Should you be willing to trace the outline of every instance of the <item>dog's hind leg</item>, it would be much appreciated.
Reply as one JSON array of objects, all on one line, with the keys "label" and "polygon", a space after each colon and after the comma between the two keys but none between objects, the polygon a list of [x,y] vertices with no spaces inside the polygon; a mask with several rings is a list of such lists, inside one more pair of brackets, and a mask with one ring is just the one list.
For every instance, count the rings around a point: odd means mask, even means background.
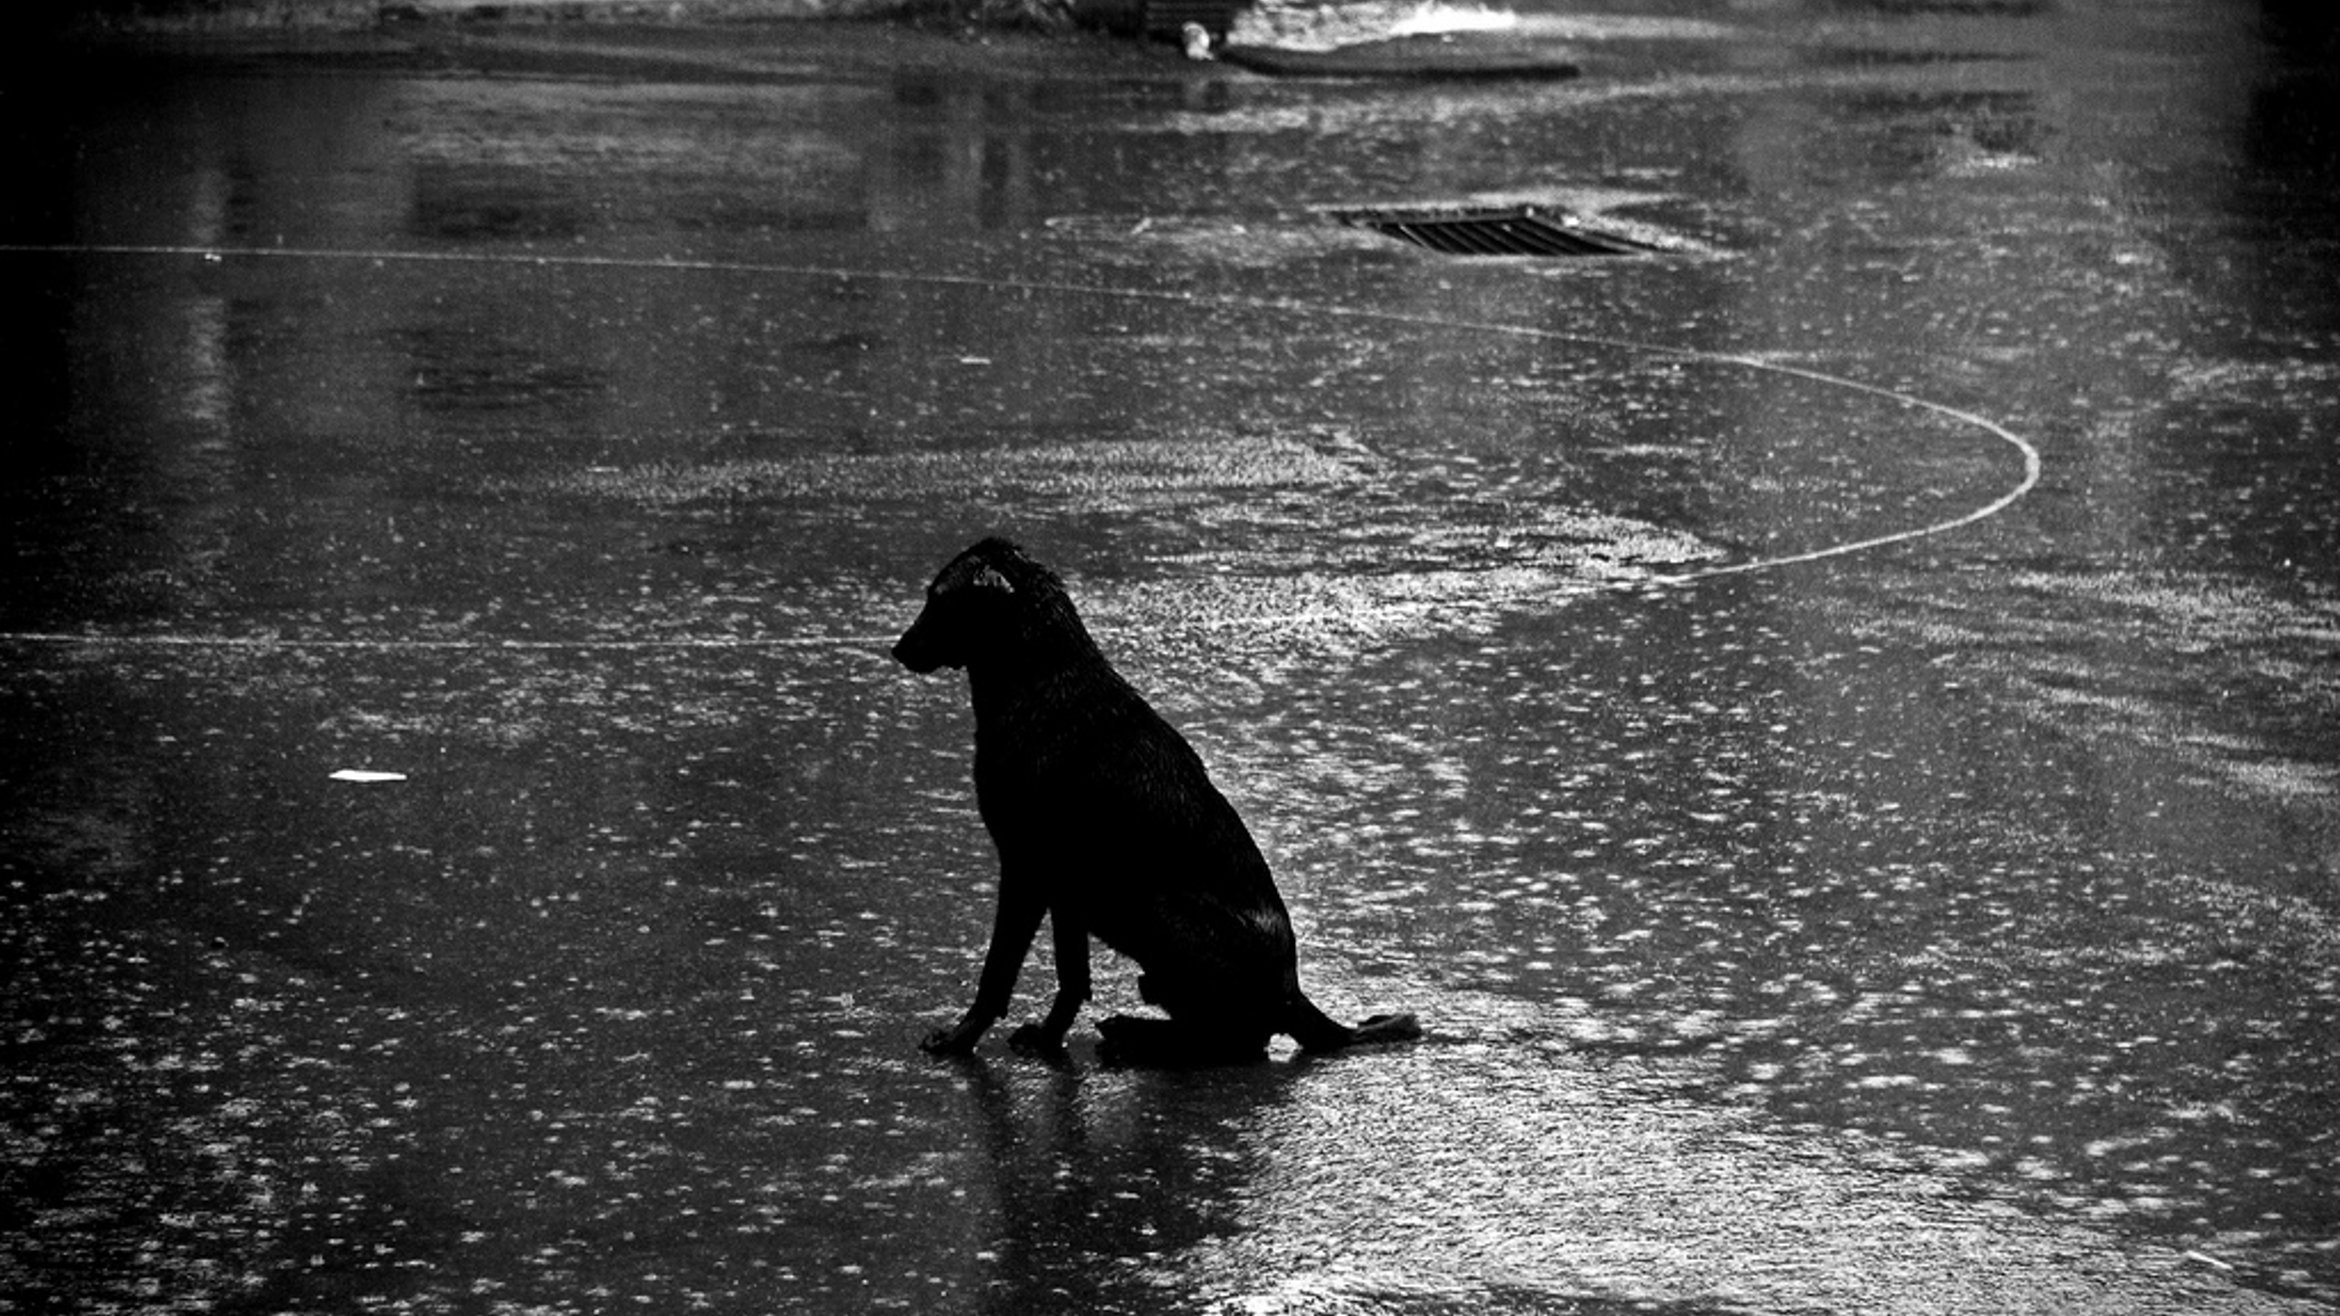
[{"label": "dog's hind leg", "polygon": [[1119,1015],[1100,1020],[1097,1027],[1103,1038],[1098,1055],[1107,1064],[1148,1067],[1185,1067],[1251,1063],[1264,1059],[1272,1032],[1257,1010],[1244,998],[1231,1001],[1215,991],[1199,990],[1195,979],[1148,972],[1139,977],[1140,998],[1164,1010],[1170,1018]]},{"label": "dog's hind leg", "polygon": [[1175,1068],[1256,1063],[1266,1058],[1268,1037],[1254,1031],[1203,1026],[1175,1019],[1117,1015],[1097,1021],[1100,1035],[1099,1059],[1108,1065],[1159,1068]]}]

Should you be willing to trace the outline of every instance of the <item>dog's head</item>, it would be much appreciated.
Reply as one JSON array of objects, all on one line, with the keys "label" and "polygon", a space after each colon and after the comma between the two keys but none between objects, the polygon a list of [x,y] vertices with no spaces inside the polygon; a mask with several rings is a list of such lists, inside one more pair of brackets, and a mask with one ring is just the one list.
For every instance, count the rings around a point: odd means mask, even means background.
[{"label": "dog's head", "polygon": [[893,648],[893,656],[910,670],[924,674],[945,666],[964,669],[1056,637],[1086,644],[1087,639],[1056,576],[1010,541],[994,537],[975,543],[946,565],[928,588],[925,608]]}]

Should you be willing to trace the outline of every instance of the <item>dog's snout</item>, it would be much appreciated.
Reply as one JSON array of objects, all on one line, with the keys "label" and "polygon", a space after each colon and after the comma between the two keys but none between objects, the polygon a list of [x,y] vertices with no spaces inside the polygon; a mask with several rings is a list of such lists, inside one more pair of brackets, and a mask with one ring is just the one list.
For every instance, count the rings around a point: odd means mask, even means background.
[{"label": "dog's snout", "polygon": [[929,674],[944,664],[932,641],[926,616],[922,616],[900,637],[891,649],[891,656],[904,667],[917,674]]}]

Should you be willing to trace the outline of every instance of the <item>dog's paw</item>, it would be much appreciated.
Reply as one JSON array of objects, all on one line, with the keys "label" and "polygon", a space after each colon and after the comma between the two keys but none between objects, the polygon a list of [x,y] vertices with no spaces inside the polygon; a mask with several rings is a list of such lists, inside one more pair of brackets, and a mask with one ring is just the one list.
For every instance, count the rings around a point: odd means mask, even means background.
[{"label": "dog's paw", "polygon": [[960,1027],[939,1028],[929,1033],[920,1043],[921,1049],[930,1055],[947,1056],[963,1056],[972,1054],[980,1034]]},{"label": "dog's paw", "polygon": [[1062,1034],[1052,1033],[1041,1024],[1027,1023],[1015,1029],[1009,1036],[1008,1043],[1010,1049],[1022,1054],[1051,1059],[1063,1058],[1067,1053]]}]

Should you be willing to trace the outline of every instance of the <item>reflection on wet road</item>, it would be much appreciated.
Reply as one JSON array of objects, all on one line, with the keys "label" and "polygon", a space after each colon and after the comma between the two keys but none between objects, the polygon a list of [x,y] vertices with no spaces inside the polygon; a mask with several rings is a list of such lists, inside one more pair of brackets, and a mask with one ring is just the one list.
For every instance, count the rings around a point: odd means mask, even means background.
[{"label": "reflection on wet road", "polygon": [[[2340,894],[2340,697],[2340,303],[2331,287],[2330,19],[2180,2],[2142,14],[2003,5],[1622,6],[1537,20],[1584,49],[1588,76],[1568,85],[1287,84],[1101,40],[963,42],[864,29],[445,28],[335,56],[103,60],[61,104],[8,112],[22,191],[1,211],[19,400],[0,631],[3,1139],[6,1291],[80,1310],[597,1310],[2256,1312],[2340,1302]],[[988,924],[990,855],[968,797],[964,698],[885,659],[935,565],[995,529],[1059,562],[1107,651],[1192,737],[1276,864],[1320,1001],[1418,1009],[1433,1037],[1399,1053],[1184,1075],[922,1057],[913,1039],[958,1006]],[[1659,242],[1655,255],[1595,261],[1453,262],[1329,222],[1332,206],[1446,199],[1566,203]],[[1135,1008],[1133,984],[1108,967],[1096,1011]]]}]

